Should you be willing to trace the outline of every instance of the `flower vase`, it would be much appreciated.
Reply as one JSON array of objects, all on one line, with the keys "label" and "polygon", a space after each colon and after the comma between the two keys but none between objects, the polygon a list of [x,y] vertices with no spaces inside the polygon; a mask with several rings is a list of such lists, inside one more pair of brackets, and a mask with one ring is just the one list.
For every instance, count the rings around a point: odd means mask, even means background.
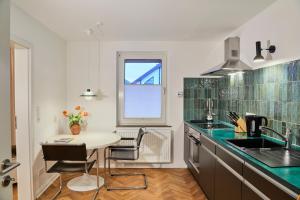
[{"label": "flower vase", "polygon": [[70,128],[72,134],[75,135],[79,135],[81,130],[81,126],[77,123],[75,123],[71,125]]}]

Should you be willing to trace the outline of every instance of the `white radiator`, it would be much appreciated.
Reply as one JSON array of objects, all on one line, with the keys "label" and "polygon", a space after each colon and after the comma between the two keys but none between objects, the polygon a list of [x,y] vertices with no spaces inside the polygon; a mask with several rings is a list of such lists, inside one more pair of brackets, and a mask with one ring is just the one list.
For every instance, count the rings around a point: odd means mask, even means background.
[{"label": "white radiator", "polygon": [[[172,160],[171,155],[172,147],[171,142],[172,144],[172,136],[171,129],[167,127],[147,127],[146,130],[149,133],[144,135],[141,145],[140,152],[140,156],[138,160],[134,161],[121,161],[119,162],[126,163],[130,162],[139,163],[170,163]],[[139,128],[118,127],[117,130],[117,134],[121,136],[122,137],[132,137],[136,138],[138,134],[138,130]]]}]

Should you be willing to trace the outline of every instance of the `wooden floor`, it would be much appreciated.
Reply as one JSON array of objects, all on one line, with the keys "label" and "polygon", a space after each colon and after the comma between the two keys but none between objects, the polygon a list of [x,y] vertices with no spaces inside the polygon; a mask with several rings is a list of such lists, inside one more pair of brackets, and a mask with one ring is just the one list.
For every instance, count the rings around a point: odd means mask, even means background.
[{"label": "wooden floor", "polygon": [[[133,171],[146,173],[148,180],[148,189],[146,190],[113,191],[108,191],[104,188],[101,188],[100,192],[97,199],[106,200],[207,200],[205,196],[200,188],[195,181],[190,173],[187,169],[119,169],[118,172],[131,172]],[[72,175],[63,175],[64,184],[63,191],[57,199],[60,200],[88,200],[93,197],[94,191],[90,192],[75,192],[71,191],[65,186],[66,182],[81,174],[76,174]],[[114,177],[111,182],[112,186],[125,186],[139,184],[143,184],[143,178],[129,177],[124,178],[120,177]],[[58,190],[58,179],[56,182],[48,188],[48,189],[38,200],[43,200],[50,199],[54,193]],[[103,171],[101,171],[101,175],[103,176]]]},{"label": "wooden floor", "polygon": [[18,188],[17,184],[13,184],[13,200],[18,200],[18,199],[17,186]]}]

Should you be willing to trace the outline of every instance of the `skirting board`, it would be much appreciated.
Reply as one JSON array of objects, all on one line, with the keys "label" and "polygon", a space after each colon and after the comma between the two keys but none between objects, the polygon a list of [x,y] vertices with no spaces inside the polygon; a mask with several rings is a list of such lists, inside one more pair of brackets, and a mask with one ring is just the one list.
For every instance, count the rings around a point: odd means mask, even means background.
[{"label": "skirting board", "polygon": [[49,178],[46,183],[45,183],[41,186],[40,186],[35,194],[35,199],[37,199],[50,187],[59,176],[58,174],[53,174],[52,177]]}]

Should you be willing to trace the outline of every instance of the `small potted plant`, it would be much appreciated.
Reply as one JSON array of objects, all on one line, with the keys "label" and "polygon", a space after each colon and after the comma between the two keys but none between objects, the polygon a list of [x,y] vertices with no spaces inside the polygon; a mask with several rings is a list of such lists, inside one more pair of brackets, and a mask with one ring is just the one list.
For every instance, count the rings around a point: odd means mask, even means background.
[{"label": "small potted plant", "polygon": [[81,124],[83,123],[83,119],[88,116],[88,112],[84,112],[81,107],[82,106],[76,106],[75,109],[77,112],[77,114],[73,113],[70,113],[66,110],[63,111],[63,115],[68,118],[69,124],[70,129],[72,134],[74,135],[78,135],[80,133],[81,129]]}]

